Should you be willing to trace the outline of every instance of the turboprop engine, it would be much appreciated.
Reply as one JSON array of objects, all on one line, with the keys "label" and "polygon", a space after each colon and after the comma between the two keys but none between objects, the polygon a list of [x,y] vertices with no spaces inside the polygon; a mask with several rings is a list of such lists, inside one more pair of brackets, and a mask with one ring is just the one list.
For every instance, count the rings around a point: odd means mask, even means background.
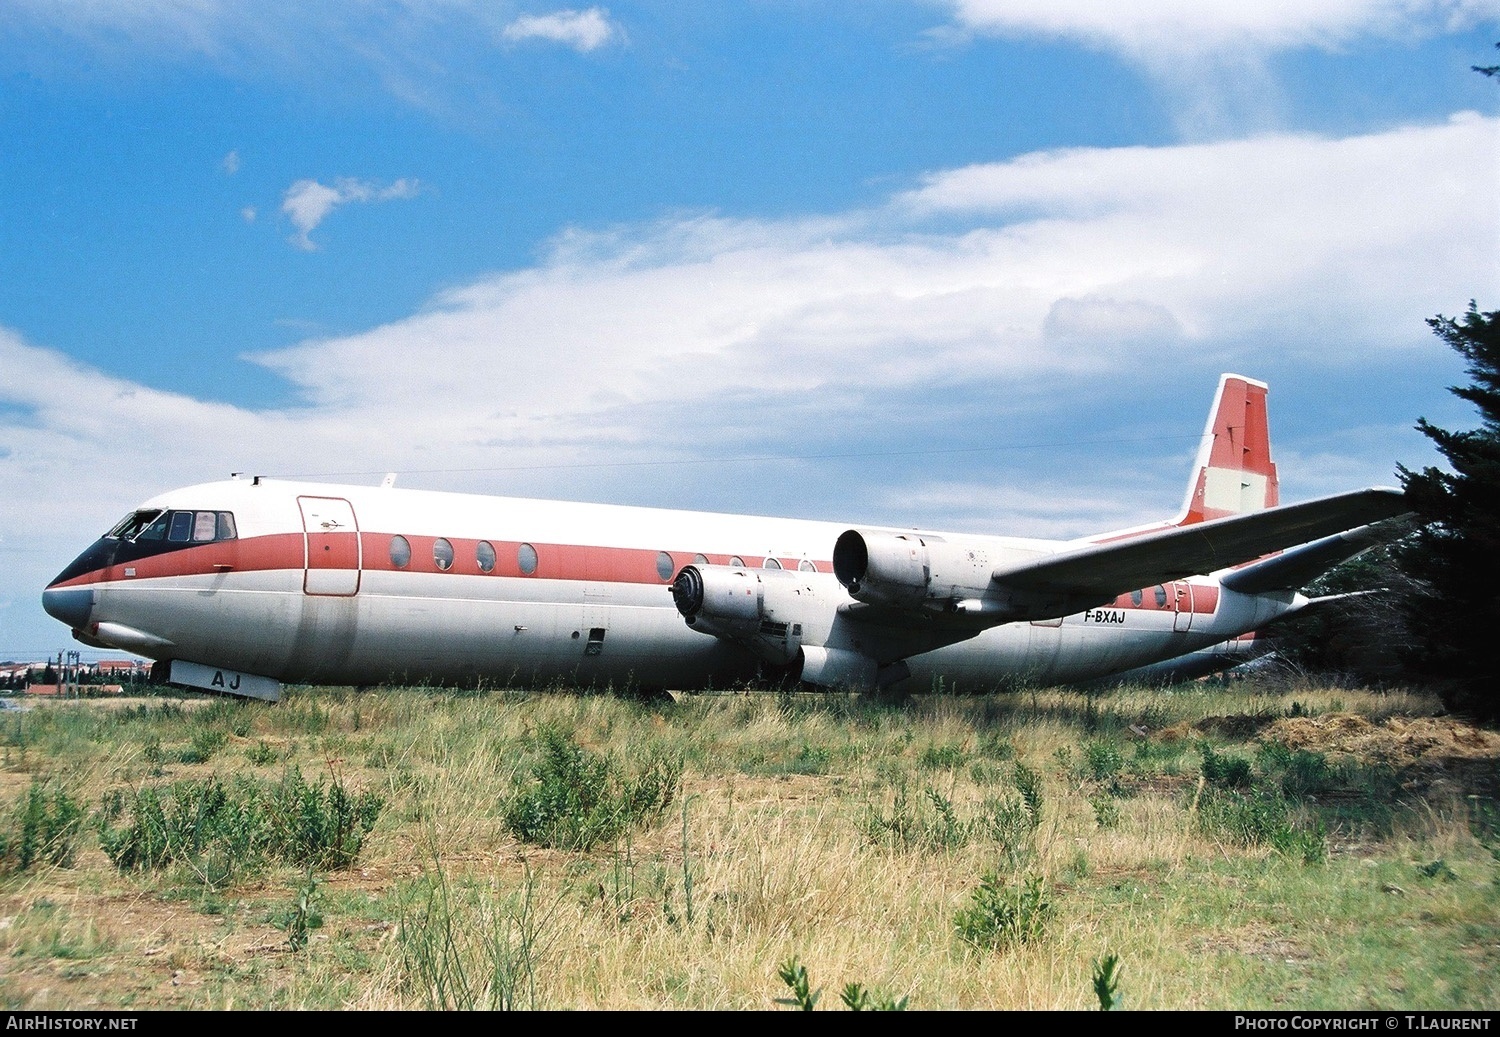
[{"label": "turboprop engine", "polygon": [[997,544],[980,538],[947,536],[918,531],[900,532],[850,529],[836,540],[832,560],[836,577],[854,599],[865,604],[942,613],[951,621],[980,628],[1010,621],[1052,619],[1102,604],[1108,597],[1077,595],[996,579],[997,570],[1046,556],[1045,552],[1014,545]]},{"label": "turboprop engine", "polygon": [[908,608],[923,607],[950,610],[963,602],[978,601],[988,592],[995,563],[987,546],[980,542],[949,538],[920,532],[870,532],[851,529],[840,535],[834,547],[833,564],[836,577],[857,601]]},{"label": "turboprop engine", "polygon": [[[806,629],[828,619],[819,617],[817,586],[808,574],[790,570],[767,570],[715,565],[688,565],[681,570],[670,587],[678,611],[692,629],[747,645],[765,662],[783,666],[797,658]],[[821,611],[831,614],[831,609],[824,603]]]}]

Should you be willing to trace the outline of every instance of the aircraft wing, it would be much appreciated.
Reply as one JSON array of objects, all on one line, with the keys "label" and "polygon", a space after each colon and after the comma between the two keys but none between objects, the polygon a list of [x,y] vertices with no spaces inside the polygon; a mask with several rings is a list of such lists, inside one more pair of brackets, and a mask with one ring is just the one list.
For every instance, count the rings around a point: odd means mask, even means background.
[{"label": "aircraft wing", "polygon": [[1401,491],[1390,488],[1370,488],[1294,504],[1155,531],[1120,540],[1093,543],[993,571],[992,584],[997,590],[1066,595],[1076,598],[1104,600],[1141,587],[1228,568],[1266,555],[1411,512]]}]

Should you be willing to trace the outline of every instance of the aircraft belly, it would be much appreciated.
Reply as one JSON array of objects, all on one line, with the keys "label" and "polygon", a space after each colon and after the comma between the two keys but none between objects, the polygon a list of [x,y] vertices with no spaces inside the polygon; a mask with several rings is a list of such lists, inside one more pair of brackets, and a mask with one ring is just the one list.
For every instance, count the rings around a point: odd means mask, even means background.
[{"label": "aircraft belly", "polygon": [[1073,682],[1133,668],[1205,647],[1227,636],[1213,632],[1219,627],[1202,616],[1193,632],[1174,631],[1172,613],[1140,613],[1129,615],[1119,628],[1094,625],[1077,616],[1068,616],[1059,627],[1017,622],[987,630],[976,637],[911,659],[912,676],[904,686],[916,692],[939,686],[951,692],[981,693],[1026,684],[1057,684]]},{"label": "aircraft belly", "polygon": [[[399,680],[469,683],[528,684],[562,681],[590,684],[698,686],[706,675],[743,671],[744,655],[686,628],[661,588],[616,584],[606,606],[596,597],[586,626],[580,584],[570,581],[515,580],[493,577],[437,576],[412,586],[369,574],[359,596],[358,633],[346,669],[358,673],[360,684]],[[602,642],[590,643],[594,629],[607,630]]]}]

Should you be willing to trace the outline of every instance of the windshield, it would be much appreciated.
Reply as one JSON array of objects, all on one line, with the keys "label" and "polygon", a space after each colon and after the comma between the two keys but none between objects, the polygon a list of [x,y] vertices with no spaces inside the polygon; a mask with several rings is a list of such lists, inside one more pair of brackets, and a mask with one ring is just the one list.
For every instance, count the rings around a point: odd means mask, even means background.
[{"label": "windshield", "polygon": [[109,538],[132,541],[157,518],[164,513],[159,509],[132,512],[118,523],[105,535]]},{"label": "windshield", "polygon": [[109,538],[134,543],[164,540],[173,543],[197,543],[237,539],[237,531],[233,513],[221,511],[167,511],[156,509],[135,511],[118,523],[105,536]]}]

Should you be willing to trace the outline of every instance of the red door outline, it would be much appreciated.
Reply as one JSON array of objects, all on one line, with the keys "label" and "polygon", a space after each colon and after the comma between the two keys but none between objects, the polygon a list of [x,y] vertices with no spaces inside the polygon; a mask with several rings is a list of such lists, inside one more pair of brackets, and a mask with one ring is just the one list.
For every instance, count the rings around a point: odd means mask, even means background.
[{"label": "red door outline", "polygon": [[299,496],[297,500],[302,515],[304,531],[304,592],[309,595],[352,596],[358,593],[362,572],[362,542],[352,504],[344,498]]}]

